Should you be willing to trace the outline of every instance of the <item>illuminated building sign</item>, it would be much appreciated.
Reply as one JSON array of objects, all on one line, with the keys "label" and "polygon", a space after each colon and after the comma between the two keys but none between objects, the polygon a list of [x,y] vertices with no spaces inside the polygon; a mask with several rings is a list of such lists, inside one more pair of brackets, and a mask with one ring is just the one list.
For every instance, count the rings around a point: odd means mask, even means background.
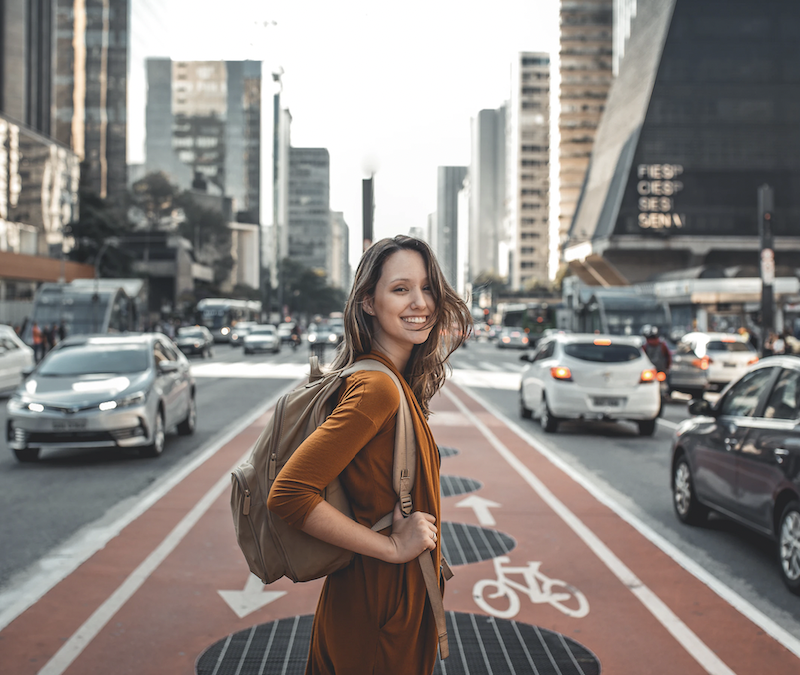
[{"label": "illuminated building sign", "polygon": [[684,188],[683,182],[678,179],[684,172],[683,166],[678,164],[640,164],[637,168],[638,218],[638,224],[643,229],[653,229],[658,230],[683,228],[686,223],[686,215],[676,212],[675,203],[676,197]]}]

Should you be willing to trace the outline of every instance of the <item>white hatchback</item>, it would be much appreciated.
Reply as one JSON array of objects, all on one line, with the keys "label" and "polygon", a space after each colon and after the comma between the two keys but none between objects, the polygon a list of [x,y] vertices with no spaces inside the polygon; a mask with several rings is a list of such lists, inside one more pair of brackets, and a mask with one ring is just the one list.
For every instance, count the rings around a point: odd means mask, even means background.
[{"label": "white hatchback", "polygon": [[677,345],[669,375],[669,386],[671,390],[689,394],[699,399],[705,391],[720,391],[730,382],[739,379],[753,365],[758,362],[758,354],[745,338],[739,334],[691,332],[684,335]]},{"label": "white hatchback", "polygon": [[34,363],[34,351],[22,341],[10,326],[0,325],[0,391],[12,389],[19,385],[24,378],[24,373],[33,369]]},{"label": "white hatchback", "polygon": [[557,334],[541,339],[534,353],[522,356],[521,360],[528,362],[521,375],[520,403],[522,418],[537,416],[546,432],[556,432],[560,421],[568,419],[598,420],[603,419],[636,421],[640,435],[653,435],[661,406],[661,393],[656,370],[641,348],[638,338],[607,335],[583,334]]}]

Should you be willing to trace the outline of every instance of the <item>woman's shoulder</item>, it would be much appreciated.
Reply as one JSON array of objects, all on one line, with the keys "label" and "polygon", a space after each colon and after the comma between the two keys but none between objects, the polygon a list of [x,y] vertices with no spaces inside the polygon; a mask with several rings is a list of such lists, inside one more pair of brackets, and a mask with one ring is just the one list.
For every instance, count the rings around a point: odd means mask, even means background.
[{"label": "woman's shoulder", "polygon": [[345,381],[345,394],[343,398],[349,398],[348,394],[356,394],[362,403],[377,407],[385,407],[396,411],[400,401],[400,396],[397,386],[389,374],[379,371],[360,370],[349,375]]}]

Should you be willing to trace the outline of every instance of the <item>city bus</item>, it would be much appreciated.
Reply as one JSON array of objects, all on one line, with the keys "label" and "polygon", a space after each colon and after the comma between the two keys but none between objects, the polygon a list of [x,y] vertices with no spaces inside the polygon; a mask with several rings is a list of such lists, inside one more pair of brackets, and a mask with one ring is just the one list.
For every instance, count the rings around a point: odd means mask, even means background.
[{"label": "city bus", "polygon": [[29,345],[33,344],[32,326],[35,322],[41,330],[63,327],[67,336],[80,334],[115,333],[141,330],[141,312],[131,290],[135,284],[142,284],[141,280],[123,280],[103,279],[99,280],[77,280],[68,284],[44,283],[37,289],[31,318],[26,325],[22,338]]},{"label": "city bus", "polygon": [[531,345],[535,345],[546,329],[557,328],[557,311],[560,305],[558,301],[549,302],[545,301],[535,301],[523,303],[502,303],[497,306],[501,316],[501,327],[518,327],[523,329],[528,336]]},{"label": "city bus", "polygon": [[262,306],[260,301],[241,300],[226,298],[206,298],[197,303],[195,320],[197,324],[207,327],[214,337],[215,342],[230,342],[231,328],[241,321],[260,321]]}]

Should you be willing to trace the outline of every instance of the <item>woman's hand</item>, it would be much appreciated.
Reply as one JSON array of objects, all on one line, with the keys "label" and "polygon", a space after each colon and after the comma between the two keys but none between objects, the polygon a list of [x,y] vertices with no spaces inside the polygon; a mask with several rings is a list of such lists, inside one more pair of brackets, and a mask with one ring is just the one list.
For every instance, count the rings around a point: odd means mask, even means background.
[{"label": "woman's hand", "polygon": [[393,517],[392,533],[389,538],[394,547],[394,551],[389,562],[398,563],[405,563],[418,557],[423,551],[435,549],[438,535],[434,516],[423,512],[414,512],[404,519],[399,503],[395,507]]}]

